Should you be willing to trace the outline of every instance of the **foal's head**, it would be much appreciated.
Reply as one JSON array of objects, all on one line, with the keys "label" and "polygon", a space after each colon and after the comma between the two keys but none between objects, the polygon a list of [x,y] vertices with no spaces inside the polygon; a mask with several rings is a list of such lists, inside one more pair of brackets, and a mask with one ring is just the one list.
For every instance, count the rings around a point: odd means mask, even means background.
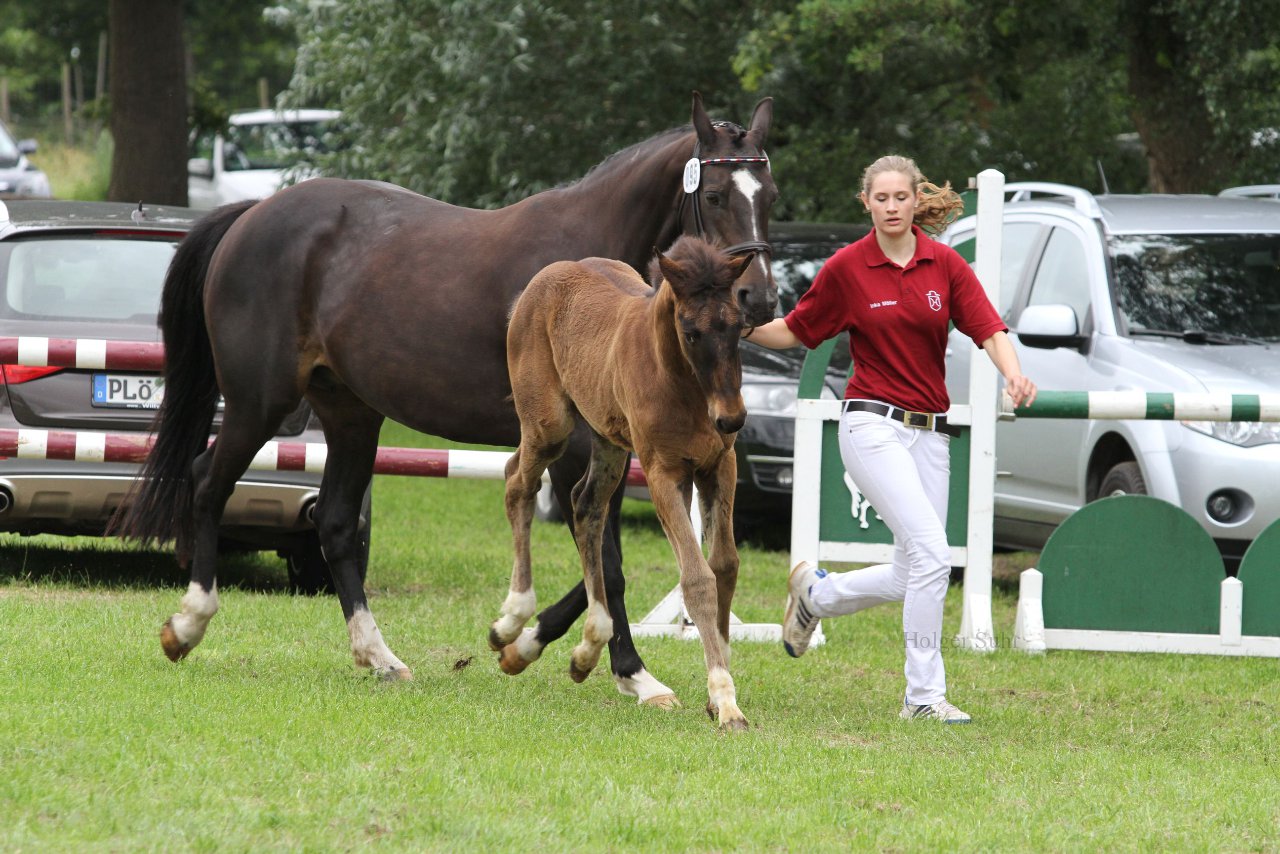
[{"label": "foal's head", "polygon": [[668,254],[657,252],[657,266],[675,298],[675,327],[681,350],[707,399],[709,416],[719,432],[727,434],[739,431],[745,419],[746,411],[741,395],[741,369],[739,343],[745,318],[733,285],[752,263],[752,256],[729,257],[699,237],[683,236],[673,245]]}]

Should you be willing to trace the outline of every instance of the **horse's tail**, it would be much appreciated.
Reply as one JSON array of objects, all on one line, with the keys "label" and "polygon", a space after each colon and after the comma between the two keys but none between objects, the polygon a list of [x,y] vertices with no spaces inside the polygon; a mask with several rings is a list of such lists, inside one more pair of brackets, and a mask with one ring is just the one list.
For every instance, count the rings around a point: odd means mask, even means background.
[{"label": "horse's tail", "polygon": [[206,278],[213,254],[230,227],[257,201],[248,201],[222,206],[200,221],[182,240],[167,271],[161,299],[160,324],[165,351],[164,397],[153,424],[155,443],[127,498],[108,523],[108,532],[145,543],[175,541],[180,558],[189,553],[193,535],[192,504],[193,488],[191,468],[193,460],[206,449],[219,397],[212,351],[205,322],[203,303]]}]

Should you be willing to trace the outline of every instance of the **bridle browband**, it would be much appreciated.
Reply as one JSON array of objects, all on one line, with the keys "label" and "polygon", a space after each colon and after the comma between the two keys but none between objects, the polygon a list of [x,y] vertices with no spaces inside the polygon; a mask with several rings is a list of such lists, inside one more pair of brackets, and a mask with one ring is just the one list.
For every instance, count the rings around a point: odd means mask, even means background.
[{"label": "bridle browband", "polygon": [[[691,164],[696,160],[698,167],[698,180],[694,189],[690,190],[686,187],[681,195],[677,210],[677,223],[682,221],[686,198],[691,198],[690,204],[693,214],[696,236],[705,238],[705,229],[699,202],[699,190],[701,186],[701,168],[710,165],[719,165],[745,163],[762,163],[769,164],[769,158],[764,154],[757,156],[732,156],[709,158],[700,158],[700,140],[695,139],[693,156],[686,168],[687,174]],[[751,253],[762,252],[770,258],[772,254],[772,245],[765,241],[745,241],[720,250],[731,256]],[[718,121],[712,123],[714,127],[721,127],[742,129],[730,122]]]}]

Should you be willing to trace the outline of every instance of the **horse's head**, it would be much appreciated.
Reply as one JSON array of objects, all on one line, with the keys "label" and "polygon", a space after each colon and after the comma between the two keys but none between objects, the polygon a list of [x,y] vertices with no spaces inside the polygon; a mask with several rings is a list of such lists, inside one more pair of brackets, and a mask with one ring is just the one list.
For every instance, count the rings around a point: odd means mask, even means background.
[{"label": "horse's head", "polygon": [[692,122],[696,136],[694,156],[698,161],[696,168],[692,158],[686,168],[682,228],[687,233],[698,234],[731,255],[746,255],[753,260],[735,285],[738,303],[743,308],[747,325],[760,325],[772,319],[777,305],[777,288],[771,271],[768,232],[770,212],[778,193],[772,178],[764,145],[772,118],[772,98],[761,99],[754,110],[748,129],[729,122],[712,122],[705,111],[700,94],[693,93]]},{"label": "horse's head", "polygon": [[729,434],[737,432],[745,421],[746,411],[741,395],[741,368],[739,344],[745,318],[739,303],[737,283],[754,261],[751,255],[728,256],[701,239],[683,235],[672,247],[669,254],[657,253],[657,264],[674,297],[674,323],[681,350],[708,401],[708,415],[720,433]]}]

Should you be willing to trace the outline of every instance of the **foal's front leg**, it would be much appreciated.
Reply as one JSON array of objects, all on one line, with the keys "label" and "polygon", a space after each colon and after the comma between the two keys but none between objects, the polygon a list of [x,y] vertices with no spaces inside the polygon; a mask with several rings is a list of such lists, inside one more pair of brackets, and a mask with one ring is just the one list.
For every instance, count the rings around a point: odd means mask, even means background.
[{"label": "foal's front leg", "polygon": [[613,621],[607,603],[602,556],[603,536],[611,499],[622,479],[628,458],[628,452],[613,445],[598,435],[592,434],[592,453],[587,473],[575,489],[574,510],[575,537],[583,568],[587,605],[582,641],[571,653],[570,676],[576,682],[583,682],[597,664],[602,651],[614,634]]},{"label": "foal's front leg", "polygon": [[716,577],[704,557],[695,535],[679,481],[680,473],[667,470],[650,471],[647,467],[650,490],[657,513],[675,553],[680,569],[680,580],[685,606],[699,631],[704,647],[704,655],[708,672],[708,715],[719,719],[720,729],[735,731],[746,729],[749,723],[736,704],[736,690],[729,672],[726,611],[725,628],[721,631]]},{"label": "foal's front leg", "polygon": [[727,657],[729,646],[729,625],[732,602],[735,593],[739,567],[739,559],[732,527],[734,494],[737,480],[736,456],[730,447],[711,476],[696,478],[702,512],[704,537],[708,544],[708,563],[715,577],[718,609],[717,627],[725,645]]}]

